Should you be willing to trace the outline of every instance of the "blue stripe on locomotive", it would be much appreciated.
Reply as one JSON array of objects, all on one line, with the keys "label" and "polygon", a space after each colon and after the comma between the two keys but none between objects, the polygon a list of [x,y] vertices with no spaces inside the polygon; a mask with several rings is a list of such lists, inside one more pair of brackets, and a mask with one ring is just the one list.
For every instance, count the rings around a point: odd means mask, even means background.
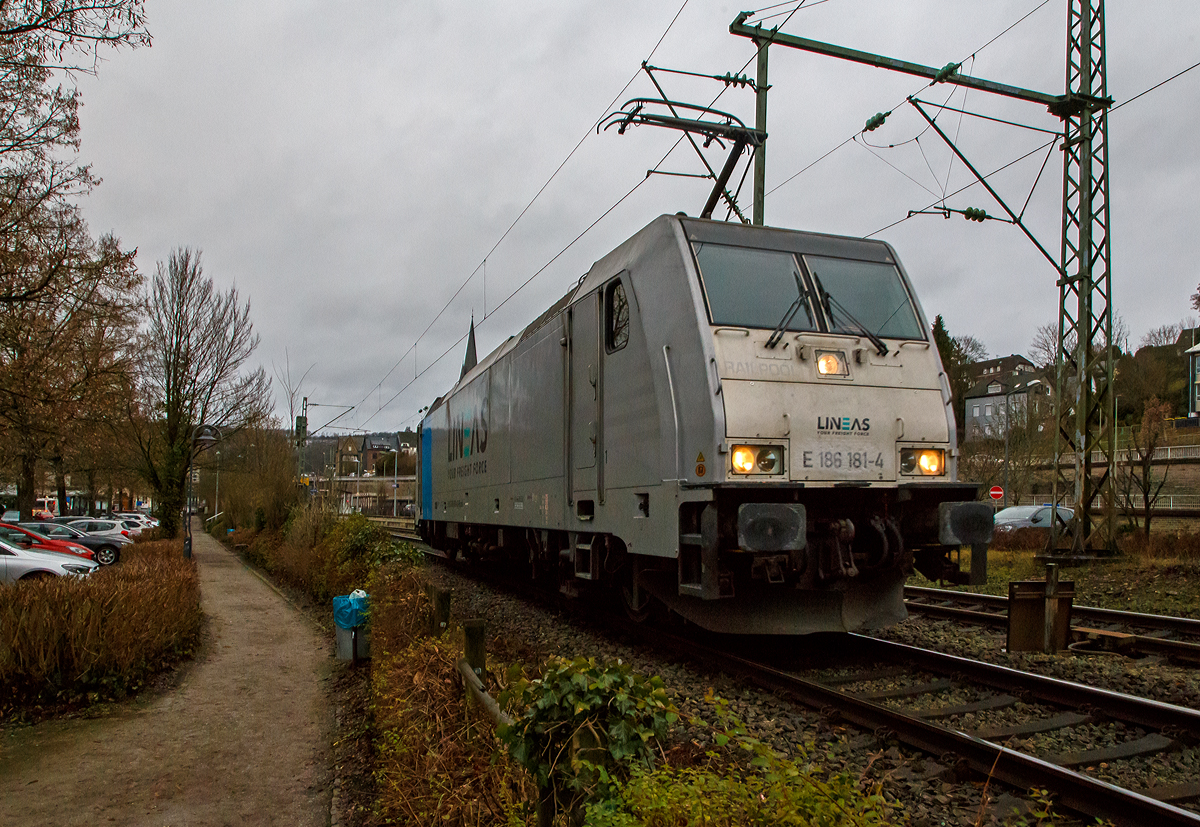
[{"label": "blue stripe on locomotive", "polygon": [[429,460],[432,454],[432,428],[423,427],[421,431],[420,471],[421,475],[421,517],[425,520],[431,520],[433,515],[432,490],[433,486],[432,475],[432,464]]}]

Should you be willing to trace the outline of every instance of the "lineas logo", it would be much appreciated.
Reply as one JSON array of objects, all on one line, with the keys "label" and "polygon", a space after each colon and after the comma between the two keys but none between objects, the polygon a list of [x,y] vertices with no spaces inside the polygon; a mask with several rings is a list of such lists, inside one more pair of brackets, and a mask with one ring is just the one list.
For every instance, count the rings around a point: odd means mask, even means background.
[{"label": "lineas logo", "polygon": [[469,413],[461,412],[452,418],[448,444],[448,458],[451,462],[476,456],[487,452],[489,405],[485,398],[480,406]]},{"label": "lineas logo", "polygon": [[870,417],[832,416],[818,416],[816,420],[816,429],[819,434],[867,434],[870,430]]}]

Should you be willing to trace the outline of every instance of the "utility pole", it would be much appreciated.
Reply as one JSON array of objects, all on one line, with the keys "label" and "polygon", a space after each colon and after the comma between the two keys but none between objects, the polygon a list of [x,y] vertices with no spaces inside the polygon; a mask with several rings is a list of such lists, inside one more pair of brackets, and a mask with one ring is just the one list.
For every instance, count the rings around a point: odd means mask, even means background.
[{"label": "utility pole", "polygon": [[768,59],[769,39],[755,41],[757,46],[756,97],[756,112],[755,129],[764,135],[763,141],[755,150],[754,185],[752,223],[761,227],[764,223],[766,165],[767,104],[768,82]]},{"label": "utility pole", "polygon": [[[922,108],[915,95],[908,99],[1057,271],[1060,294],[1056,375],[1055,506],[1070,495],[1076,516],[1066,530],[1071,552],[1114,549],[1115,483],[1112,420],[1101,415],[1113,405],[1112,311],[1110,282],[1107,111],[1113,101],[1107,96],[1103,0],[1068,0],[1066,93],[1054,95],[958,74],[959,64],[950,63],[940,69],[785,34],[745,24],[751,13],[741,12],[730,26],[729,33],[752,40],[758,49],[756,129],[766,131],[766,49],[773,44],[912,75],[1044,105],[1063,122],[1064,173],[1061,252],[1057,261]],[[760,146],[756,157],[754,223],[763,224],[763,206],[760,202],[760,175],[765,184],[765,147]],[[881,126],[889,113],[880,113],[868,120],[864,132]],[[1057,525],[1051,531],[1049,550],[1059,547]],[[1103,516],[1096,521],[1090,512],[1099,506]]]},{"label": "utility pole", "polygon": [[[1115,461],[1113,419],[1102,414],[1113,407],[1113,363],[1107,121],[1107,112],[1113,101],[1107,96],[1103,0],[1068,0],[1067,96],[1058,113],[1064,122],[1064,180],[1060,306],[1056,368],[1056,421],[1054,501],[1057,505],[1069,493],[1076,512],[1069,530],[1070,551],[1077,553],[1090,549],[1115,550]],[[1051,528],[1051,550],[1058,546],[1057,520]],[[1092,516],[1096,508],[1102,513],[1098,520]],[[1070,458],[1074,466],[1062,467]]]}]

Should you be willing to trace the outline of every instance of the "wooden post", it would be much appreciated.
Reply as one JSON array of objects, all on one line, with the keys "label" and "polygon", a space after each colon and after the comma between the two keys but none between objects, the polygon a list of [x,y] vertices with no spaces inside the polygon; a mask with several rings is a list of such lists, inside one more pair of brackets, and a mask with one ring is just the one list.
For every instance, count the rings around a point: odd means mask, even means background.
[{"label": "wooden post", "polygon": [[485,621],[480,619],[463,620],[463,626],[465,635],[464,652],[465,658],[477,676],[482,678],[486,669],[486,654]]},{"label": "wooden post", "polygon": [[435,637],[439,636],[448,628],[450,616],[450,605],[451,595],[450,591],[438,588],[434,586],[428,586],[428,593],[431,606],[431,621],[430,634]]},{"label": "wooden post", "polygon": [[1057,640],[1055,632],[1057,624],[1058,596],[1058,565],[1050,562],[1046,567],[1044,628],[1043,649],[1044,653],[1055,653],[1057,649]]}]

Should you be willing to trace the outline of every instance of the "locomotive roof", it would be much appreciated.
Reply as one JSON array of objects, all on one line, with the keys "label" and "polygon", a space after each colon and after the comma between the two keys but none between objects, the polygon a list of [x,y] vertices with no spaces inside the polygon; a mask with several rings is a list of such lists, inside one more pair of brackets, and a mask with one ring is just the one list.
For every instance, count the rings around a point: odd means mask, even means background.
[{"label": "locomotive roof", "polygon": [[[665,236],[674,236],[680,226],[688,240],[755,248],[783,250],[797,253],[891,263],[896,262],[891,246],[883,241],[780,228],[767,227],[665,214],[659,216],[612,251],[595,262],[586,274],[557,301],[537,317],[517,335],[511,336],[484,358],[455,384],[451,391],[465,386],[497,360],[559,315],[580,294],[592,289],[600,281],[605,281],[621,269],[620,264],[637,260]],[[436,401],[432,407],[437,407],[444,397]]]}]

